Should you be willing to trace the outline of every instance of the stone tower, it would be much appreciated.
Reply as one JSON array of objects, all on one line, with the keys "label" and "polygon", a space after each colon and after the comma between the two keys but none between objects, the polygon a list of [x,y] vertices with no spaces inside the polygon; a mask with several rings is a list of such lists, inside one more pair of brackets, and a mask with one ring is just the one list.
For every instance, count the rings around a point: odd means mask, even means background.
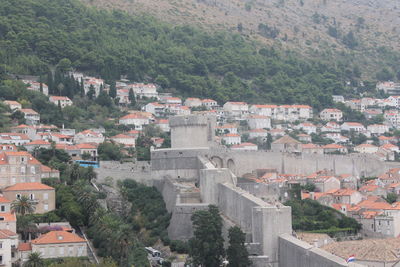
[{"label": "stone tower", "polygon": [[169,121],[171,130],[171,148],[197,148],[202,147],[202,148],[214,146],[213,145],[215,137],[215,133],[216,117],[212,115],[202,115],[195,115],[177,116],[171,117]]}]

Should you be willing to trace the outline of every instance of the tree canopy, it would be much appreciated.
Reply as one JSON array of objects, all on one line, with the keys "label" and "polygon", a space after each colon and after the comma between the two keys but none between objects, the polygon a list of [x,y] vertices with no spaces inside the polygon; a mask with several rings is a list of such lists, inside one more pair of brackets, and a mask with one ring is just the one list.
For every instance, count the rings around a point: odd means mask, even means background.
[{"label": "tree canopy", "polygon": [[[238,100],[251,102],[306,103],[318,108],[331,103],[331,94],[343,94],[345,81],[355,79],[351,66],[302,59],[296,54],[269,47],[247,40],[242,35],[225,32],[208,33],[187,25],[173,26],[159,21],[149,16],[133,16],[121,11],[110,11],[98,10],[84,6],[76,0],[2,0],[0,4],[0,63],[8,73],[46,75],[53,66],[57,66],[57,71],[62,72],[74,68],[88,73],[97,74],[110,81],[118,79],[125,74],[130,80],[157,82],[171,92],[177,92],[183,96],[211,97],[221,102],[229,100]],[[48,81],[50,87],[59,89],[52,81]],[[112,90],[111,97],[115,96]]]}]

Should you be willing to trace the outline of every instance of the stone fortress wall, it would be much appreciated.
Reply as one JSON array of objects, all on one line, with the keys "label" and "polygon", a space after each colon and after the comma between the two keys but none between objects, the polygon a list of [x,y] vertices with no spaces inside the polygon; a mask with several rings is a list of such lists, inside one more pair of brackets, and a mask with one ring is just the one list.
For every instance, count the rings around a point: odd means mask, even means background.
[{"label": "stone fortress wall", "polygon": [[[168,209],[172,214],[171,222],[168,232],[171,239],[178,239],[187,240],[193,235],[191,216],[196,210],[207,209],[208,204],[213,204],[219,207],[226,228],[233,225],[238,225],[246,234],[247,246],[254,266],[294,267],[333,266],[331,267],[349,266],[344,260],[292,237],[291,208],[284,206],[277,201],[278,192],[276,188],[256,188],[250,185],[238,187],[236,177],[263,168],[274,168],[283,173],[311,173],[325,168],[332,170],[338,174],[350,173],[357,175],[372,176],[380,174],[382,169],[391,168],[396,164],[382,162],[372,157],[330,155],[311,155],[295,156],[282,153],[245,151],[235,152],[222,148],[210,147],[210,130],[214,128],[205,117],[195,118],[191,115],[171,118],[171,126],[172,148],[155,150],[151,154],[151,176],[155,185],[162,193]],[[192,144],[183,138],[193,140]],[[261,195],[268,201],[261,200]]]}]

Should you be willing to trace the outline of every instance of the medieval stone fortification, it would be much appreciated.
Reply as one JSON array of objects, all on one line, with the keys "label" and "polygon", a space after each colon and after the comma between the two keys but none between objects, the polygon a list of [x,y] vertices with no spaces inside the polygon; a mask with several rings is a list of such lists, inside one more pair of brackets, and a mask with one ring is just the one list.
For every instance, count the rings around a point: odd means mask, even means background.
[{"label": "medieval stone fortification", "polygon": [[[246,242],[254,266],[294,267],[333,266],[349,266],[344,260],[299,240],[292,236],[291,208],[283,205],[278,201],[273,189],[263,189],[266,194],[262,199],[241,188],[237,187],[237,177],[260,168],[275,168],[284,173],[309,173],[326,168],[332,170],[338,174],[349,173],[368,176],[378,175],[384,169],[392,167],[390,163],[385,163],[370,157],[328,155],[311,155],[295,156],[282,153],[264,152],[233,152],[228,149],[213,147],[214,136],[215,118],[204,115],[174,117],[170,119],[172,148],[155,150],[151,152],[151,177],[155,186],[162,192],[168,211],[172,213],[171,221],[168,232],[171,239],[188,240],[193,234],[191,216],[195,211],[207,208],[210,203],[218,206],[224,220],[225,233],[230,226],[237,225],[246,233]],[[350,266],[361,266],[354,264]]]}]

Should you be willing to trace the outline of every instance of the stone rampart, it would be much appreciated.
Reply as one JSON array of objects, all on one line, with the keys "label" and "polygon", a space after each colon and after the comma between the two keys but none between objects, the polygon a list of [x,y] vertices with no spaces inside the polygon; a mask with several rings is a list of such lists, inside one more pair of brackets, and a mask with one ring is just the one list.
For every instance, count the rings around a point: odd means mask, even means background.
[{"label": "stone rampart", "polygon": [[377,176],[391,168],[399,167],[400,163],[394,162],[388,162],[382,161],[372,155],[364,154],[335,155],[325,154],[302,154],[298,155],[279,152],[261,151],[231,151],[227,149],[219,148],[212,148],[209,154],[209,158],[214,157],[219,157],[222,161],[222,167],[228,167],[233,173],[239,177],[246,173],[250,173],[256,169],[267,168],[275,168],[281,173],[309,174],[323,169],[333,170],[335,174],[350,174],[358,176]]},{"label": "stone rampart", "polygon": [[171,240],[187,240],[193,236],[193,227],[191,217],[195,211],[208,209],[208,203],[179,204],[177,203],[173,210],[172,215],[168,229],[168,235]]},{"label": "stone rampart", "polygon": [[241,228],[251,239],[251,243],[260,244],[261,255],[267,256],[272,266],[277,266],[278,262],[278,235],[285,233],[291,233],[292,229],[291,218],[291,208],[284,206],[279,203],[275,205],[267,203],[245,191],[231,184],[225,183],[224,184],[218,183],[218,206],[222,214],[228,218]]},{"label": "stone rampart", "polygon": [[284,234],[279,237],[279,267],[343,267],[350,266],[357,267],[366,266],[361,264],[352,263],[348,264],[345,260],[339,257],[329,253],[321,249],[313,247],[313,246],[292,236],[289,234]]}]

